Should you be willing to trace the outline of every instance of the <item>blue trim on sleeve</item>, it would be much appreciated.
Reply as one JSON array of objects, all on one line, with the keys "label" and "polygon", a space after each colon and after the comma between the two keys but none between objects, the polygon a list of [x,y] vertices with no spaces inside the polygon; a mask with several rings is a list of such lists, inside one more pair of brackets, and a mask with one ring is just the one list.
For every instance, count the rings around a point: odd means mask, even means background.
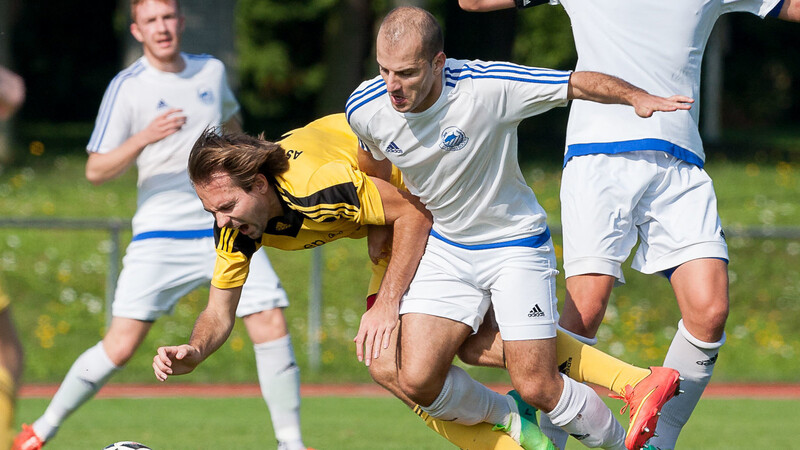
[{"label": "blue trim on sleeve", "polygon": [[549,227],[546,227],[544,231],[538,235],[514,240],[487,244],[482,244],[470,245],[457,243],[445,238],[433,230],[430,231],[430,235],[446,243],[459,248],[469,250],[477,250],[501,248],[507,247],[518,246],[536,248],[540,247],[546,243],[551,237]]},{"label": "blue trim on sleeve", "polygon": [[101,105],[100,110],[95,128],[90,138],[90,142],[87,146],[87,150],[94,152],[98,151],[104,137],[117,96],[122,85],[127,79],[135,77],[144,71],[146,67],[140,59],[135,64],[119,73],[111,82],[108,89],[108,97],[104,96],[104,100]]},{"label": "blue trim on sleeve", "polygon": [[665,140],[659,139],[650,138],[646,139],[601,143],[591,143],[575,144],[569,145],[563,161],[564,167],[572,157],[594,154],[616,154],[637,151],[662,151],[672,155],[679,159],[703,168],[704,162],[700,157],[690,151]]},{"label": "blue trim on sleeve", "polygon": [[768,13],[767,14],[768,17],[773,17],[777,18],[779,15],[782,9],[784,2],[784,0],[780,0],[774,8]]},{"label": "blue trim on sleeve", "polygon": [[549,84],[563,84],[568,83],[572,72],[538,68],[519,65],[511,63],[502,63],[476,64],[466,64],[457,68],[445,67],[445,76],[446,80],[458,81],[466,78],[479,79],[485,78],[490,79],[498,79],[532,83]]},{"label": "blue trim on sleeve", "polygon": [[159,230],[146,232],[135,235],[132,239],[132,242],[141,240],[158,238],[181,239],[198,239],[208,237],[213,237],[213,229],[186,230]]}]

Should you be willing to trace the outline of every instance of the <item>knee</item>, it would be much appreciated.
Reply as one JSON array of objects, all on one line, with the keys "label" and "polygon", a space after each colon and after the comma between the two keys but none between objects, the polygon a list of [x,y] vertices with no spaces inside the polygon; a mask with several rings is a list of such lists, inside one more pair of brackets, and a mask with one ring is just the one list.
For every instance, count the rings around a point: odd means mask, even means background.
[{"label": "knee", "polygon": [[125,341],[115,341],[107,339],[103,341],[103,349],[109,359],[116,367],[124,367],[132,357],[137,349],[138,345]]},{"label": "knee", "polygon": [[243,317],[243,322],[253,343],[257,344],[272,341],[288,335],[288,328],[282,308],[273,308],[275,309],[266,310],[251,314]]},{"label": "knee", "polygon": [[409,372],[399,371],[397,379],[398,384],[402,392],[411,400],[417,404],[424,406],[431,405],[436,399],[441,391],[442,387],[442,383],[436,383],[423,376]]},{"label": "knee", "polygon": [[547,383],[535,380],[526,380],[523,382],[514,384],[515,390],[519,393],[521,398],[528,404],[546,412],[552,411],[556,406],[560,398],[561,390],[558,383],[550,382]]},{"label": "knee", "polygon": [[398,377],[396,364],[392,361],[389,361],[389,358],[380,357],[376,359],[373,359],[369,367],[369,371],[370,375],[375,382],[381,386],[391,391],[398,389]]}]

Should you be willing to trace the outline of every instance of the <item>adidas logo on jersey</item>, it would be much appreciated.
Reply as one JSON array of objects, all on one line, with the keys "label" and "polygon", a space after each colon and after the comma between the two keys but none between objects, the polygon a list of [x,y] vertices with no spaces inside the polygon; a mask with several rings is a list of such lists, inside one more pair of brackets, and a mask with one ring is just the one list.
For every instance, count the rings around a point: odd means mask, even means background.
[{"label": "adidas logo on jersey", "polygon": [[392,141],[385,150],[386,153],[395,153],[399,154],[403,151]]},{"label": "adidas logo on jersey", "polygon": [[528,317],[543,317],[546,315],[545,314],[539,306],[537,303],[530,311],[528,314]]},{"label": "adidas logo on jersey", "polygon": [[276,231],[282,231],[287,229],[291,227],[291,226],[292,225],[281,222],[278,222],[275,226]]},{"label": "adidas logo on jersey", "polygon": [[157,105],[157,110],[158,110],[169,107],[168,106],[168,104],[162,99],[160,99]]}]

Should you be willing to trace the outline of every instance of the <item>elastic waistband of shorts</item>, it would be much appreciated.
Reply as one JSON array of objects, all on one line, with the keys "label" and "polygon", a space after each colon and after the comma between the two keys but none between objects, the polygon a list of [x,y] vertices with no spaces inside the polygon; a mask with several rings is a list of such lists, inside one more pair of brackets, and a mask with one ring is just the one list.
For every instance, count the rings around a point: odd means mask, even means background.
[{"label": "elastic waistband of shorts", "polygon": [[638,151],[663,151],[691,164],[703,168],[704,164],[704,160],[693,152],[663,139],[649,138],[645,139],[611,142],[590,143],[572,144],[568,146],[563,162],[564,167],[572,157],[594,154],[615,154]]},{"label": "elastic waistband of shorts", "polygon": [[430,235],[448,244],[462,249],[471,250],[479,250],[518,246],[523,247],[537,248],[548,242],[551,237],[549,227],[546,227],[544,231],[538,235],[507,241],[492,243],[468,245],[455,242],[445,238],[435,231],[431,229]]},{"label": "elastic waistband of shorts", "polygon": [[184,230],[158,230],[141,233],[133,236],[132,241],[137,241],[141,240],[158,238],[181,239],[198,239],[208,237],[213,237],[213,229],[209,228],[210,229]]}]

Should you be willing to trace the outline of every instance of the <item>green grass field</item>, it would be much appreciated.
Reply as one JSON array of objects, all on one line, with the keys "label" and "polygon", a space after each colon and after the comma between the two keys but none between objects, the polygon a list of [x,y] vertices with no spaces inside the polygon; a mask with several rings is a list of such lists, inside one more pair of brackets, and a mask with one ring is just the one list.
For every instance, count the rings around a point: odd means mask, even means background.
[{"label": "green grass field", "polygon": [[[105,445],[122,440],[135,440],[151,446],[154,450],[255,449],[272,448],[274,438],[266,408],[260,398],[204,399],[189,398],[115,399],[102,398],[91,401],[65,422],[58,436],[47,444],[47,450],[100,449]],[[443,450],[455,448],[425,426],[419,418],[398,401],[390,398],[307,397],[303,399],[302,414],[305,444],[321,450],[390,450],[394,449]],[[788,449],[797,447],[794,432],[800,420],[800,400],[706,399],[700,403],[678,442],[680,448],[712,450]],[[45,409],[47,401],[42,399],[23,399],[19,406],[19,416],[36,417]],[[586,448],[572,438],[567,445],[568,450]],[[619,401],[609,401],[609,407],[618,409]],[[627,424],[627,419],[621,419],[621,423]]]},{"label": "green grass field", "polygon": [[[27,382],[58,382],[77,356],[102,337],[105,325],[105,284],[110,243],[108,233],[100,230],[49,230],[3,229],[0,238],[0,282],[14,303],[14,312],[29,359],[25,375]],[[728,322],[728,340],[715,371],[715,381],[796,381],[800,366],[800,335],[795,324],[800,323],[800,241],[784,239],[749,239],[730,237],[731,312]],[[345,239],[323,247],[323,293],[321,363],[319,371],[309,370],[307,316],[310,252],[269,251],[270,258],[293,302],[287,313],[304,382],[370,382],[367,373],[356,363],[352,343],[363,308],[363,299],[369,274],[364,242]],[[135,170],[103,186],[93,187],[83,178],[84,155],[50,155],[47,150],[42,156],[32,157],[0,174],[0,210],[13,217],[130,217],[135,209]],[[659,364],[675,331],[678,314],[669,285],[662,279],[626,270],[627,285],[613,292],[609,311],[600,332],[601,349],[639,365]],[[715,178],[721,215],[726,226],[783,226],[800,224],[800,178],[797,163],[711,162],[707,171]],[[189,295],[172,315],[159,320],[133,360],[113,381],[154,382],[149,365],[156,346],[183,342],[188,338],[194,319],[205,303],[206,291],[201,289]],[[192,382],[251,382],[256,379],[252,350],[242,325],[238,325],[227,343],[186,380]],[[550,225],[559,225],[558,191],[560,176],[559,166],[528,164],[523,171],[550,215]],[[469,369],[479,380],[506,382],[505,374],[495,370]],[[121,240],[123,252],[131,235],[123,233]],[[563,277],[558,277],[559,298],[563,298]]]}]

